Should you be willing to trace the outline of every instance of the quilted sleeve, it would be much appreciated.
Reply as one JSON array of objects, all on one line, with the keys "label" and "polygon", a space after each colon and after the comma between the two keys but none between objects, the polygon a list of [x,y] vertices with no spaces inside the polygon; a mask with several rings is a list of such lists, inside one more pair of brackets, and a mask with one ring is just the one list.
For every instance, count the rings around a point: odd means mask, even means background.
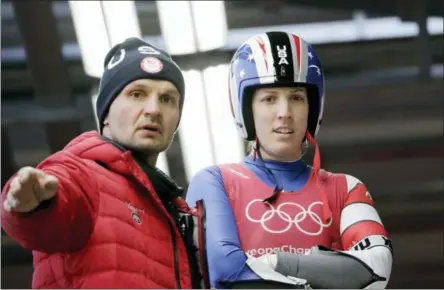
[{"label": "quilted sleeve", "polygon": [[[55,176],[59,181],[59,188],[55,197],[47,203],[43,202],[37,209],[29,213],[7,212],[2,210],[1,215],[2,227],[6,233],[26,249],[39,251],[47,253],[76,251],[82,247],[88,240],[94,224],[95,214],[98,204],[98,191],[92,170],[83,162],[74,156],[66,154],[56,154],[45,160],[37,167],[47,173]],[[2,190],[2,201],[6,196],[12,177]]]}]

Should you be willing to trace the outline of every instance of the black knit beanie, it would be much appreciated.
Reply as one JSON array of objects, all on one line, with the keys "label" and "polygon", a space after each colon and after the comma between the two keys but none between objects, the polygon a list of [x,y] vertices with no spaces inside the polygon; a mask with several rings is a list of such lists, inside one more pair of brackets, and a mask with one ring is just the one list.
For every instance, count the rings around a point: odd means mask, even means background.
[{"label": "black knit beanie", "polygon": [[122,90],[129,83],[138,79],[150,79],[167,80],[174,84],[180,93],[180,114],[181,116],[185,94],[185,85],[183,75],[179,67],[166,52],[138,38],[133,37],[128,39],[121,43],[114,46],[107,54],[104,61],[104,71],[100,83],[98,96],[96,106],[96,111],[99,123],[99,130],[102,134],[104,120],[108,113],[109,108],[114,99]]}]

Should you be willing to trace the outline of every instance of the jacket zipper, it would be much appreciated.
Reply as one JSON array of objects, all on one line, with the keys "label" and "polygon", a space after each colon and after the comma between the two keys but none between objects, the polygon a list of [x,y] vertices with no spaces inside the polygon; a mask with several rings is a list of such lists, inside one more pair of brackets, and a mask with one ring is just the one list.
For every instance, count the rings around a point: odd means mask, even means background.
[{"label": "jacket zipper", "polygon": [[[179,290],[181,288],[179,268],[179,259],[177,251],[177,246],[176,237],[174,229],[174,226],[171,221],[167,216],[167,222],[169,227],[172,240],[172,244],[174,264],[174,270],[175,274],[176,286]],[[153,186],[146,170],[145,171],[144,162],[140,163],[134,158],[136,164],[141,168],[144,173],[146,173],[149,185],[147,187],[143,181],[140,180],[143,178],[138,178],[138,174],[132,173],[142,184],[142,185],[148,189],[148,196],[152,198],[151,192],[154,192],[155,195],[157,195],[156,191]],[[172,202],[168,202],[167,205],[162,202],[160,202],[166,210],[168,215],[174,220],[174,215],[171,214],[168,207],[172,206]],[[155,199],[155,197],[153,202],[158,203]]]},{"label": "jacket zipper", "polygon": [[178,255],[177,251],[176,238],[173,226],[169,220],[168,219],[169,228],[170,226],[170,231],[172,238],[172,243],[174,262],[174,268],[176,283],[176,287],[179,289],[181,289],[180,277],[178,259]]}]

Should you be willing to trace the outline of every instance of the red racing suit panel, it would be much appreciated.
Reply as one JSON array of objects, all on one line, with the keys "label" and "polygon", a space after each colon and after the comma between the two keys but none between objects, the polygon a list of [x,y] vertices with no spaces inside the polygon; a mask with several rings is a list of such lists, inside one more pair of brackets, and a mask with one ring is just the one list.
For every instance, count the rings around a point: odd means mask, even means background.
[{"label": "red racing suit panel", "polygon": [[271,204],[267,204],[262,201],[273,193],[273,188],[265,184],[248,169],[241,164],[230,164],[226,166],[220,166],[227,194],[234,213],[242,248],[250,255],[257,256],[278,251],[292,252],[302,254],[310,250],[313,246],[320,245],[338,250],[342,250],[341,238],[339,229],[341,212],[344,202],[344,196],[341,192],[341,178],[337,176],[324,171],[320,173],[333,215],[331,220],[326,223],[322,220],[323,210],[319,189],[312,173],[305,186],[299,192],[281,192],[276,201]]}]

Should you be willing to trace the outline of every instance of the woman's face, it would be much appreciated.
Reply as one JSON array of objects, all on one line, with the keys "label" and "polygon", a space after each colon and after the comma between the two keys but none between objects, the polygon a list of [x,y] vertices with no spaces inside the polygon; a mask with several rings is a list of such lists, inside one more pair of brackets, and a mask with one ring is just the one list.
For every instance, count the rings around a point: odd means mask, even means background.
[{"label": "woman's face", "polygon": [[301,155],[301,147],[307,128],[308,116],[309,110],[307,92],[306,88],[262,88],[255,91],[252,102],[252,108],[256,134],[259,141],[262,158],[266,160],[289,161],[298,159]]}]

